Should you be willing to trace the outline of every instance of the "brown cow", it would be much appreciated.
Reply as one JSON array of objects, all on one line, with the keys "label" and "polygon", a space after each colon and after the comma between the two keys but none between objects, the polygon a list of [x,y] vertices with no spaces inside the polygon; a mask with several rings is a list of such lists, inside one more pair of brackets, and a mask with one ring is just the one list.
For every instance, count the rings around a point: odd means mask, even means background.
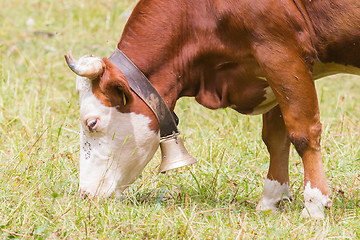
[{"label": "brown cow", "polygon": [[[211,109],[230,107],[243,114],[263,114],[263,139],[270,153],[270,168],[265,182],[263,195],[258,206],[259,210],[275,210],[279,201],[290,197],[288,167],[290,142],[294,145],[303,160],[305,189],[304,193],[305,205],[302,215],[317,218],[324,218],[324,207],[331,206],[330,193],[321,158],[320,145],[321,125],[319,117],[319,109],[314,80],[329,75],[343,72],[358,74],[360,65],[360,0],[267,0],[260,1],[246,0],[140,0],[129,19],[117,47],[143,72],[172,111],[177,100],[183,96],[194,96],[199,103]],[[70,55],[67,62],[77,75],[77,88],[80,93],[81,144],[80,163],[80,191],[92,197],[101,195],[106,196],[120,192],[134,181],[154,154],[159,144],[159,123],[153,111],[130,89],[128,81],[121,70],[106,58],[102,59],[91,56],[82,57],[77,63]]]}]

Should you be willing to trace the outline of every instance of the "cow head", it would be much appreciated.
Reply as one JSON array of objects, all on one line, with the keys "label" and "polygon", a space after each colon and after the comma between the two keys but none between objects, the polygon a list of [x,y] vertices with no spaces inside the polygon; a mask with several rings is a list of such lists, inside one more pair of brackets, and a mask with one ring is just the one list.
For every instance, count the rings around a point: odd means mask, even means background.
[{"label": "cow head", "polygon": [[128,83],[122,72],[118,69],[108,60],[92,56],[84,56],[77,61],[72,57],[70,52],[69,56],[65,56],[69,67],[77,74],[76,87],[80,96],[80,173],[79,190],[82,195],[91,197],[100,196],[108,197],[115,193],[117,197],[128,185],[135,181],[154,154],[158,147],[159,143],[158,122],[151,110],[131,91]]}]

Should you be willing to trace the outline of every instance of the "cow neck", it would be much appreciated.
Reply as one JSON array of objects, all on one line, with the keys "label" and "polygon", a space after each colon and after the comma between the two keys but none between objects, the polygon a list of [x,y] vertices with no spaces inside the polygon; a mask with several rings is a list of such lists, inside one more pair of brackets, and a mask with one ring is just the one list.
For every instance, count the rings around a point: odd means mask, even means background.
[{"label": "cow neck", "polygon": [[[148,79],[138,67],[118,48],[117,48],[109,58],[109,59],[118,69],[122,71],[128,82],[130,87],[135,94],[152,110],[156,117],[159,123],[160,133],[160,137],[163,139],[179,134],[176,124],[170,111],[163,99]],[[176,119],[176,115],[174,115],[175,120]]]}]

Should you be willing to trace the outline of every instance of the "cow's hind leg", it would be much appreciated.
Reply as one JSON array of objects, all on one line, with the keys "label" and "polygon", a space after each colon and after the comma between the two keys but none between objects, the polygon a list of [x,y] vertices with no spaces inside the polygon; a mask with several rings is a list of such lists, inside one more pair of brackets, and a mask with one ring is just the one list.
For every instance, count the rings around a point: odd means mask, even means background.
[{"label": "cow's hind leg", "polygon": [[270,155],[270,165],[266,180],[265,179],[263,194],[256,210],[264,211],[271,210],[276,210],[280,201],[283,199],[290,199],[289,186],[289,174],[288,169],[289,157],[290,141],[279,106],[277,106],[267,113],[263,115],[263,125],[262,136],[263,140],[266,145]]}]

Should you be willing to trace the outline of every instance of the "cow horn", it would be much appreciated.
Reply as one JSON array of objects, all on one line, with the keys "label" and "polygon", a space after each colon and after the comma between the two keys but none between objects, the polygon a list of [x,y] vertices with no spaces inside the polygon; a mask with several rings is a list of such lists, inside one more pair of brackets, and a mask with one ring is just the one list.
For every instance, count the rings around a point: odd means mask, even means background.
[{"label": "cow horn", "polygon": [[80,76],[86,77],[90,79],[94,79],[103,73],[104,69],[105,69],[105,65],[104,61],[100,58],[90,55],[85,56],[81,57],[78,61],[73,58],[71,50],[70,49],[69,54],[70,55],[65,55],[65,57],[67,64],[72,71],[76,74]]}]

